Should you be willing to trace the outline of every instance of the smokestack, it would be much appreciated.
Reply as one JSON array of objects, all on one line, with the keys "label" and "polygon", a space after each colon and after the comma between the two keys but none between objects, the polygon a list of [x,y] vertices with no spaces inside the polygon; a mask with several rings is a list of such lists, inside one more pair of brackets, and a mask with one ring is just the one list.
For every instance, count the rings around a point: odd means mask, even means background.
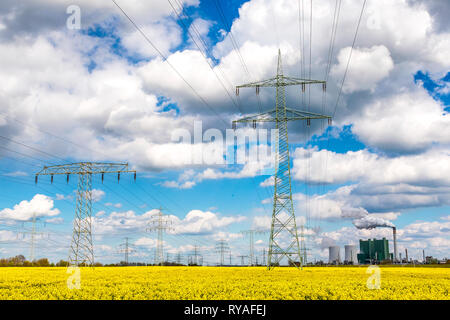
[{"label": "smokestack", "polygon": [[406,262],[407,264],[408,262],[408,252],[406,248],[405,248]]},{"label": "smokestack", "polygon": [[396,231],[396,227],[393,227],[393,237],[394,253],[394,263],[398,261],[397,258],[397,242]]},{"label": "smokestack", "polygon": [[425,257],[425,252],[423,249],[423,262],[424,264],[426,260]]}]

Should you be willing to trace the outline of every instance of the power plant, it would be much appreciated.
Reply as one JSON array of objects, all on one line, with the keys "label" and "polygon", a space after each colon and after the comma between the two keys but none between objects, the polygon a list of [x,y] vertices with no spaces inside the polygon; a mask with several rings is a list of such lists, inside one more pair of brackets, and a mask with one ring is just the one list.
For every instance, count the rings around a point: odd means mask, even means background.
[{"label": "power plant", "polygon": [[[390,261],[394,262],[395,253],[393,254],[389,252],[389,241],[385,238],[379,240],[377,239],[359,240],[360,247],[358,252],[357,246],[352,244],[346,245],[344,247],[345,254],[343,262],[341,259],[340,252],[340,247],[335,245],[328,247],[329,253],[329,264],[352,264],[350,265],[379,263],[383,261]],[[396,246],[394,241],[394,251]]]},{"label": "power plant", "polygon": [[[386,220],[380,218],[374,219],[368,219],[368,214],[366,210],[366,215],[362,218],[353,220],[353,224],[359,229],[366,229],[370,230],[371,229],[383,227],[392,228],[393,232],[393,242],[394,250],[393,257],[391,257],[382,250],[379,252],[384,259],[389,259],[396,263],[400,260],[398,259],[397,244],[397,236],[396,227],[390,222]],[[371,252],[370,248],[366,248],[366,244],[364,244],[365,250],[361,249],[361,253],[365,253],[366,257],[371,256]],[[375,257],[377,261],[380,258]],[[359,262],[361,260],[358,258]],[[363,259],[365,258],[360,258]]]},{"label": "power plant", "polygon": [[397,262],[398,261],[397,250],[397,242],[396,231],[396,227],[393,227],[393,237],[394,253],[394,262]]},{"label": "power plant", "polygon": [[382,240],[373,239],[373,240],[369,239],[366,241],[360,239],[360,252],[357,256],[360,264],[376,262],[380,262],[386,260],[392,260],[393,256],[389,252],[389,244],[387,238],[380,239]]}]

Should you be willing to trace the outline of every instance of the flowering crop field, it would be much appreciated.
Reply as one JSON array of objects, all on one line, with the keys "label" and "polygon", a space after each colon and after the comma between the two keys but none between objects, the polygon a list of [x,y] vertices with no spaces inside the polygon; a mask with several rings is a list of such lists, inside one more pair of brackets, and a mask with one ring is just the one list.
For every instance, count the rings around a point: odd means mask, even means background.
[{"label": "flowering crop field", "polygon": [[315,267],[298,270],[294,268],[279,268],[269,271],[262,267],[116,267],[80,268],[80,289],[68,289],[67,280],[70,275],[66,273],[66,268],[42,268],[34,267],[0,268],[0,299],[172,299],[176,300],[187,299],[351,299],[449,299],[450,279],[450,268],[423,268],[380,267],[380,289],[369,289],[367,285],[370,274],[366,273],[367,267]]}]

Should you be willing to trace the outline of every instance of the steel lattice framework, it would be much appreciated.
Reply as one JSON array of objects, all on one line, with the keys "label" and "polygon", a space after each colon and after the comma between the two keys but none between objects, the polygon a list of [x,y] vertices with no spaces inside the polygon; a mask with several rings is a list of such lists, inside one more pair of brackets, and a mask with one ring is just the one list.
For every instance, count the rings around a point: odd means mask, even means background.
[{"label": "steel lattice framework", "polygon": [[38,183],[38,176],[43,175],[50,175],[53,183],[53,175],[66,175],[68,183],[70,174],[76,174],[78,178],[75,217],[73,224],[73,232],[71,245],[69,255],[69,266],[88,265],[92,266],[94,263],[94,255],[92,237],[92,178],[92,174],[101,174],[103,183],[104,174],[118,173],[118,181],[121,173],[134,173],[134,179],[136,179],[136,171],[128,169],[128,163],[111,163],[89,162],[81,162],[69,164],[50,166],[45,166],[40,172],[36,173],[35,182]]},{"label": "steel lattice framework", "polygon": [[149,223],[147,230],[149,232],[157,231],[158,235],[157,246],[155,254],[155,264],[159,265],[163,265],[164,261],[164,252],[163,233],[168,231],[172,231],[175,229],[171,227],[172,221],[168,215],[163,214],[161,207],[157,214],[152,217]]},{"label": "steel lattice framework", "polygon": [[224,256],[225,252],[229,250],[230,249],[226,241],[222,239],[216,242],[216,250],[220,255],[220,266],[223,266],[224,264]]},{"label": "steel lattice framework", "polygon": [[249,237],[249,265],[251,266],[255,265],[255,261],[254,256],[255,258],[254,251],[254,235],[257,234],[263,234],[267,232],[268,231],[260,230],[255,230],[251,229],[249,230],[241,231],[242,234],[250,236]]},{"label": "steel lattice framework", "polygon": [[331,116],[324,115],[292,109],[286,107],[285,86],[301,85],[303,93],[305,90],[306,85],[317,84],[322,84],[323,90],[326,90],[326,81],[303,79],[284,76],[282,66],[281,53],[279,49],[278,53],[277,76],[270,79],[241,85],[236,87],[236,93],[238,96],[240,88],[249,87],[255,87],[258,95],[260,87],[276,87],[276,98],[275,109],[270,111],[251,116],[246,117],[233,121],[233,128],[236,128],[236,123],[252,123],[255,129],[257,122],[274,122],[278,133],[277,145],[275,147],[276,153],[275,160],[274,189],[273,208],[268,255],[268,268],[269,270],[280,263],[285,256],[290,263],[298,267],[298,262],[302,268],[306,250],[303,237],[303,224],[301,227],[301,248],[299,242],[298,231],[293,207],[291,181],[289,148],[288,137],[288,130],[287,125],[289,121],[302,120],[306,120],[309,127],[311,119],[328,119],[328,123],[331,124]]}]

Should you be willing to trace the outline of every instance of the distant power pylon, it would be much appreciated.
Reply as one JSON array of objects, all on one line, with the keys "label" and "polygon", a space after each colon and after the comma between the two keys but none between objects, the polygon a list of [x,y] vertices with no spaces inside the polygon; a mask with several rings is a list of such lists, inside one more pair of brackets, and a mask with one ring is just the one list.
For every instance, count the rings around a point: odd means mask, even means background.
[{"label": "distant power pylon", "polygon": [[125,242],[118,247],[120,247],[119,251],[124,253],[124,257],[126,265],[129,265],[129,253],[135,252],[135,249],[130,247],[129,244],[129,237],[125,237]]},{"label": "distant power pylon", "polygon": [[[288,130],[287,125],[289,121],[302,120],[306,120],[307,126],[310,126],[311,119],[328,119],[328,123],[331,124],[331,118],[330,116],[292,109],[286,107],[285,86],[301,85],[303,93],[306,85],[317,84],[321,84],[324,91],[326,90],[326,81],[305,79],[283,76],[281,53],[279,49],[278,54],[277,76],[266,80],[241,85],[236,87],[236,94],[239,95],[239,88],[250,87],[256,88],[256,94],[258,94],[261,87],[276,87],[276,98],[275,109],[270,111],[247,117],[233,121],[233,128],[236,128],[236,123],[252,123],[255,129],[257,122],[274,122],[278,133],[278,137],[275,148],[276,152],[274,182],[274,191],[273,208],[268,256],[268,269],[272,269],[276,265],[285,257],[293,264],[297,266],[296,258],[302,268],[303,264],[303,259],[300,245],[292,198],[289,148],[288,141]],[[300,231],[303,232],[303,224]],[[303,243],[303,234],[301,238]],[[282,243],[287,241],[287,244]],[[304,245],[302,242],[302,249]]]},{"label": "distant power pylon", "polygon": [[21,234],[25,237],[26,234],[31,235],[30,244],[30,257],[29,261],[32,262],[35,260],[35,251],[36,239],[39,235],[40,236],[42,237],[46,235],[49,236],[49,234],[44,232],[40,232],[36,230],[36,224],[37,220],[35,212],[33,215],[31,222],[32,222],[32,230],[30,231],[22,231],[18,233],[18,237],[20,233]]},{"label": "distant power pylon", "polygon": [[216,242],[216,249],[217,251],[220,255],[220,265],[223,266],[224,264],[224,255],[227,250],[229,250],[229,249],[228,245],[226,241],[222,239]]},{"label": "distant power pylon", "polygon": [[249,265],[252,266],[254,265],[254,235],[257,234],[263,234],[268,232],[266,231],[258,230],[254,230],[253,229],[249,230],[241,231],[242,234],[250,236],[249,237],[249,242]]},{"label": "distant power pylon", "polygon": [[242,255],[237,256],[240,258],[241,258],[241,266],[245,265],[244,264],[244,258],[248,256]]},{"label": "distant power pylon", "polygon": [[195,245],[194,248],[194,252],[193,257],[194,259],[192,263],[196,265],[200,265],[199,260],[199,255],[200,257],[199,250],[199,249],[197,245]]},{"label": "distant power pylon", "polygon": [[75,163],[62,165],[49,166],[45,166],[41,171],[36,174],[35,181],[37,184],[39,175],[50,175],[53,183],[53,175],[66,175],[68,183],[70,174],[76,174],[78,177],[78,183],[74,224],[73,234],[69,256],[69,266],[78,266],[79,264],[94,265],[94,257],[91,226],[92,208],[92,174],[101,174],[103,183],[104,174],[118,173],[118,181],[120,181],[120,173],[134,173],[134,179],[136,179],[136,171],[128,169],[128,163],[110,163],[88,162]]},{"label": "distant power pylon", "polygon": [[157,231],[158,237],[157,242],[157,246],[155,256],[155,264],[162,265],[164,261],[164,252],[163,233],[174,229],[171,226],[172,222],[168,216],[163,214],[161,207],[157,214],[152,217],[149,223],[149,227],[147,229],[148,232]]}]

